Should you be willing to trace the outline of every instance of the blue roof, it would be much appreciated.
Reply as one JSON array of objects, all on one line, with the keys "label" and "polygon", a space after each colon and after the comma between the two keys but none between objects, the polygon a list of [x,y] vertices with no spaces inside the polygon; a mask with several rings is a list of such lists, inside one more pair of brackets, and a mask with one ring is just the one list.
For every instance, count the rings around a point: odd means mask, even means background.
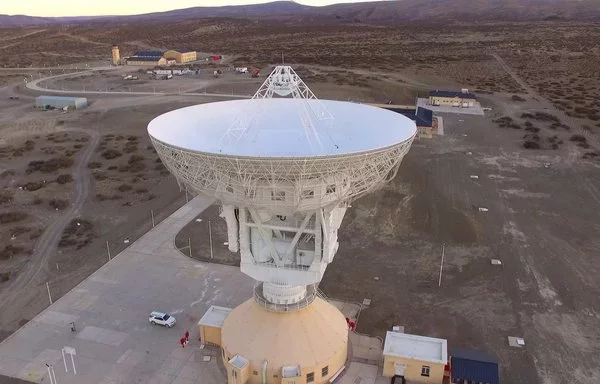
[{"label": "blue roof", "polygon": [[420,126],[432,126],[433,124],[433,115],[432,111],[426,108],[418,107],[417,108],[416,113],[416,117],[417,125]]},{"label": "blue roof", "polygon": [[146,51],[141,51],[137,52],[134,56],[148,57],[154,57],[159,56],[157,57],[162,57],[164,53],[162,51],[154,50],[144,50]]},{"label": "blue roof", "polygon": [[495,358],[485,353],[471,350],[454,349],[450,351],[451,361],[451,378],[453,382],[465,380],[489,384],[499,384],[498,364]]},{"label": "blue roof", "polygon": [[475,95],[471,93],[466,93],[455,91],[446,91],[437,90],[433,91],[430,91],[429,94],[430,97],[446,97],[451,98],[458,97],[464,99],[476,99]]},{"label": "blue roof", "polygon": [[420,107],[416,109],[408,108],[396,108],[392,107],[388,108],[382,106],[382,108],[401,114],[409,118],[414,121],[418,127],[431,127],[433,124],[433,115],[431,110],[424,108]]}]

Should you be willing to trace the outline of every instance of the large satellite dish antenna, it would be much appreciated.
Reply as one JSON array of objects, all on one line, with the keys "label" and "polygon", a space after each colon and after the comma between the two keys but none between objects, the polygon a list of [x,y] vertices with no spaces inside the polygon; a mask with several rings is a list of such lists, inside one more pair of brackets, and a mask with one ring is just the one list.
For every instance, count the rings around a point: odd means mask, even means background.
[{"label": "large satellite dish antenna", "polygon": [[[353,103],[318,99],[290,66],[277,66],[250,100],[223,101],[184,108],[161,115],[149,123],[148,131],[159,156],[169,171],[190,190],[215,198],[222,204],[221,215],[227,223],[229,251],[240,253],[240,270],[257,281],[253,299],[260,307],[273,312],[287,313],[309,307],[317,298],[317,287],[338,249],[338,230],[351,201],[383,185],[394,177],[416,134],[415,123],[402,115],[379,108]],[[236,329],[237,338],[249,337],[232,319],[231,325],[222,329],[225,344],[225,329]],[[239,349],[250,348],[252,342],[229,344],[228,348]],[[250,321],[235,308],[229,316]],[[339,347],[346,342],[334,343],[337,353],[347,353]],[[321,303],[313,307],[328,311]],[[285,359],[283,352],[272,359]],[[260,369],[251,358],[254,369]],[[255,353],[247,349],[246,355]],[[299,338],[295,343],[305,343]]]}]

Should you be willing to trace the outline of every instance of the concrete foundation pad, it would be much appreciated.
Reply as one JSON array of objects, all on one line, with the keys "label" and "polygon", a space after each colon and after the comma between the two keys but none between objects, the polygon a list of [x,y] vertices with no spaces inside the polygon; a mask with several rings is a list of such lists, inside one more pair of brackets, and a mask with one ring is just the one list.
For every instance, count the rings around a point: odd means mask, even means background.
[{"label": "concrete foundation pad", "polygon": [[[201,353],[196,323],[211,304],[234,307],[252,296],[253,282],[235,267],[201,263],[190,259],[174,249],[173,236],[213,202],[198,196],[162,222],[0,344],[0,374],[37,382],[49,382],[46,363],[54,365],[57,381],[62,384],[81,383],[97,384],[138,383],[192,383],[196,382],[221,383],[226,381],[214,357],[208,362],[196,361],[196,352]],[[154,310],[165,311],[176,316],[177,324],[171,329],[150,325],[147,315]],[[65,372],[61,350],[65,345],[76,349],[74,360],[78,375],[72,373],[70,357],[66,355],[70,373]],[[190,332],[190,343],[183,349],[178,343],[186,331]],[[71,333],[70,322],[75,322],[77,331]]]}]

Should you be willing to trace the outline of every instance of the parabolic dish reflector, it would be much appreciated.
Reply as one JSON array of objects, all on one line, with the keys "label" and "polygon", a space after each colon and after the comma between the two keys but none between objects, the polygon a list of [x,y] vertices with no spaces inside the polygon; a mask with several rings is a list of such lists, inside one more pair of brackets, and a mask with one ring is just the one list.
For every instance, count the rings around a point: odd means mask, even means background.
[{"label": "parabolic dish reflector", "polygon": [[415,123],[403,115],[371,106],[339,101],[271,98],[208,103],[175,110],[159,116],[150,122],[148,131],[159,156],[169,171],[183,184],[191,190],[219,199],[223,203],[252,205],[258,207],[277,206],[282,209],[303,211],[351,200],[379,186],[393,178],[403,157],[408,151],[416,133]]},{"label": "parabolic dish reflector", "polygon": [[[203,104],[175,110],[159,116],[150,122],[148,129],[150,136],[166,145],[191,152],[208,153],[238,157],[279,158],[303,158],[346,155],[368,152],[389,147],[412,139],[416,132],[415,122],[400,114],[371,106],[347,102],[324,100],[274,99],[237,100]],[[319,105],[330,112],[333,118],[321,119],[311,113],[311,104]],[[244,127],[232,140],[224,137],[228,129],[237,123]]]}]

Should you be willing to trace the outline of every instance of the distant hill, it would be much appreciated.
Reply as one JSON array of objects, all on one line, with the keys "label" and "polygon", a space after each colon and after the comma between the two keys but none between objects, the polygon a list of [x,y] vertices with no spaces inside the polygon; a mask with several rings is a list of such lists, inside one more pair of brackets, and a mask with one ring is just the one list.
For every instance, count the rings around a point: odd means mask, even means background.
[{"label": "distant hill", "polygon": [[326,22],[337,23],[398,24],[415,22],[458,21],[463,22],[492,21],[582,20],[600,20],[600,8],[598,0],[398,0],[374,2],[339,4],[323,7],[314,7],[302,5],[291,1],[278,1],[270,3],[239,6],[205,7],[196,7],[169,11],[129,16],[69,17],[56,18],[0,15],[0,26],[20,26],[47,25],[96,21],[113,22],[155,21],[170,22],[181,20],[222,17],[273,20],[295,23]]}]

